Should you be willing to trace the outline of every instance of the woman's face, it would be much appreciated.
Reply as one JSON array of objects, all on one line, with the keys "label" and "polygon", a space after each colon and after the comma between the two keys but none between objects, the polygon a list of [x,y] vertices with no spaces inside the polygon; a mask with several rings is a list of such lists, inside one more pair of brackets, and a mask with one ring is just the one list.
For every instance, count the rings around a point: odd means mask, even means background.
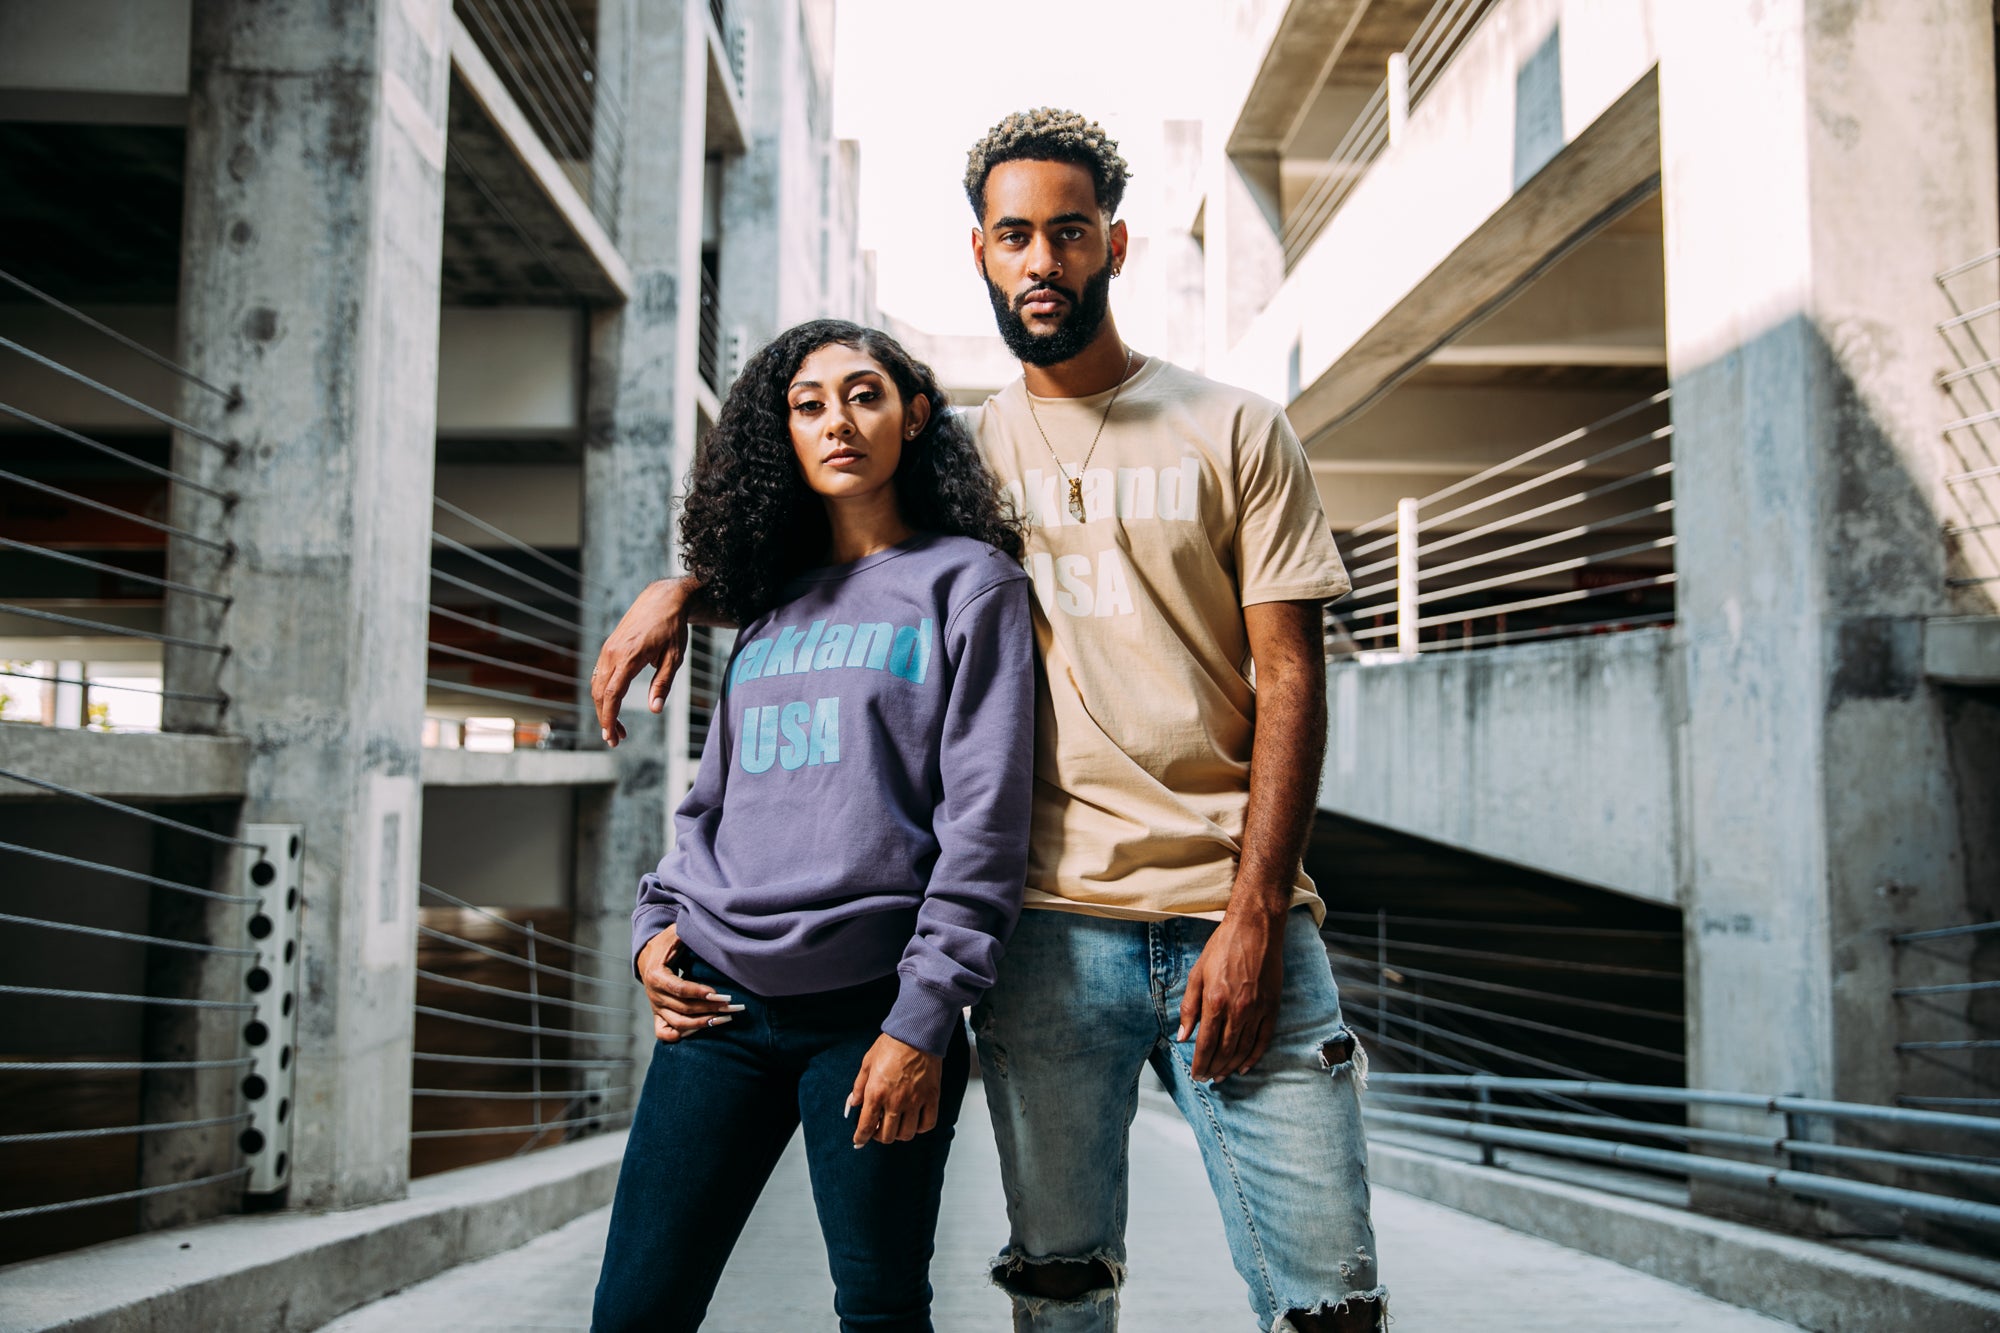
[{"label": "woman's face", "polygon": [[905,404],[891,376],[864,351],[832,342],[807,355],[787,389],[788,421],[794,451],[808,487],[826,499],[858,499],[878,491],[893,479],[905,443],[920,432],[928,417],[928,403],[920,396]]}]

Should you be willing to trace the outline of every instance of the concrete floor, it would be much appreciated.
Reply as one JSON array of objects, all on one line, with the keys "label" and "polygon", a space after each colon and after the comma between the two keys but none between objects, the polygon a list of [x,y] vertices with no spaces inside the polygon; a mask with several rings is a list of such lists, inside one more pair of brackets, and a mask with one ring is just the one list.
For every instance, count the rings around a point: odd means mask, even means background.
[{"label": "concrete floor", "polygon": [[[1610,1263],[1405,1195],[1378,1190],[1373,1199],[1385,1277],[1391,1288],[1395,1333],[1526,1330],[1548,1333],[1775,1333],[1792,1327]],[[1256,1326],[1227,1254],[1219,1220],[1191,1134],[1176,1117],[1143,1107],[1134,1127],[1130,1267],[1122,1324],[1129,1333],[1249,1333]],[[327,1327],[340,1333],[386,1333],[391,1330],[584,1330],[609,1211],[603,1208],[512,1252],[461,1268],[354,1312]],[[738,1246],[704,1326],[711,1333],[760,1333],[772,1329],[832,1329],[831,1292],[799,1143],[795,1139]],[[986,1261],[1005,1237],[994,1144],[975,1090],[954,1151],[933,1269],[938,1333],[1008,1333],[1007,1305],[985,1278]]]}]

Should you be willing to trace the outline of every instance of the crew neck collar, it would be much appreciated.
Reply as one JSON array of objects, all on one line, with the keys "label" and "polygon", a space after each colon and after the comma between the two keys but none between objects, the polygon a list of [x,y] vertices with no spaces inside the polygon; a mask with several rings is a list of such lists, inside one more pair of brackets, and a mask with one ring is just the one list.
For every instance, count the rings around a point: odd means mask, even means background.
[{"label": "crew neck collar", "polygon": [[871,569],[903,555],[920,549],[934,540],[937,534],[928,532],[917,532],[902,541],[850,562],[816,566],[801,572],[797,577],[797,581],[820,582],[842,579]]},{"label": "crew neck collar", "polygon": [[1087,405],[1100,404],[1116,391],[1128,394],[1141,387],[1155,375],[1162,364],[1161,358],[1150,354],[1137,371],[1129,378],[1118,384],[1090,395],[1071,397],[1047,397],[1035,394],[1027,388],[1025,374],[1019,382],[1025,396],[1038,405],[1053,405],[1068,404]]}]

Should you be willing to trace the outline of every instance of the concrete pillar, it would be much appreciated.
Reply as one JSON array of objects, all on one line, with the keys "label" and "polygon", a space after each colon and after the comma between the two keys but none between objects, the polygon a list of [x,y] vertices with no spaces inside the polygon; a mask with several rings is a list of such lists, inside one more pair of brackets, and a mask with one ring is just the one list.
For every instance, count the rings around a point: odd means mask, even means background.
[{"label": "concrete pillar", "polygon": [[1680,605],[1687,652],[1680,877],[1689,926],[1689,1083],[1883,1102],[1962,1079],[1967,1065],[1899,1058],[1893,1044],[1914,1018],[1889,993],[1914,979],[1887,938],[1898,931],[1991,918],[1965,874],[1966,841],[1991,835],[1961,818],[1947,709],[1920,669],[1923,620],[1948,608],[1937,506],[1943,402],[1932,380],[1945,355],[1933,326],[1943,313],[1932,274],[1996,244],[1996,164],[1992,6],[1972,0],[1881,2],[1700,0],[1656,9],[1661,29],[1661,141]]},{"label": "concrete pillar", "polygon": [[[177,576],[233,595],[226,613],[170,599],[169,631],[235,643],[227,660],[168,652],[168,686],[229,696],[226,712],[170,712],[170,729],[229,731],[252,741],[243,819],[302,824],[305,850],[300,1011],[290,1204],[310,1208],[352,1206],[400,1196],[406,1184],[422,712],[441,254],[449,0],[358,0],[333,8],[307,0],[200,0],[193,9],[179,358],[210,381],[242,386],[240,408],[188,397],[195,423],[242,444],[233,463],[189,438],[176,439],[176,465],[241,493],[226,518],[199,510],[204,531],[220,523],[238,549],[225,563],[183,548],[171,552]],[[179,496],[175,511],[194,519],[198,497]]]},{"label": "concrete pillar", "polygon": [[1276,154],[1236,155],[1215,151],[1203,211],[1208,366],[1223,366],[1230,352],[1283,284],[1285,273],[1279,193],[1279,160]]},{"label": "concrete pillar", "polygon": [[[601,65],[622,87],[629,125],[620,184],[620,249],[633,272],[634,294],[628,305],[592,314],[585,456],[582,565],[594,599],[586,619],[587,658],[642,587],[677,565],[674,502],[694,440],[706,52],[706,5],[697,0],[610,0],[599,8]],[[582,801],[575,911],[576,941],[621,957],[626,953],[636,881],[667,848],[671,810],[685,790],[686,686],[677,687],[665,718],[653,716],[644,703],[650,679],[641,677],[622,711],[629,735],[615,752],[618,781],[607,799]],[[629,967],[583,956],[578,966],[629,979]]]},{"label": "concrete pillar", "polygon": [[[779,0],[735,0],[734,15],[754,36],[747,45],[746,150],[725,160],[722,173],[720,271],[720,304],[725,330],[741,329],[747,355],[805,313],[786,310],[785,293],[805,289],[808,275],[798,268],[797,254],[784,244],[788,229],[787,208],[797,208],[801,185],[786,179],[787,168],[798,173],[810,160],[799,152],[789,161],[784,149],[787,125],[804,123],[804,94],[795,75],[799,26],[794,15],[789,23],[780,20],[788,7]],[[788,231],[800,233],[805,220],[792,217]]]}]

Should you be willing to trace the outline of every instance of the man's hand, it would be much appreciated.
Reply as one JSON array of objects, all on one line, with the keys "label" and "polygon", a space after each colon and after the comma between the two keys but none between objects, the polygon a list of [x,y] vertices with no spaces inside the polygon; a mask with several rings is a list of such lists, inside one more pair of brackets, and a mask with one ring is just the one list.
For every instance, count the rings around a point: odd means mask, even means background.
[{"label": "man's hand", "polygon": [[1191,1030],[1196,1034],[1191,1069],[1194,1079],[1219,1081],[1230,1074],[1247,1072],[1265,1054],[1274,1033],[1283,981],[1284,914],[1230,910],[1214,932],[1188,976],[1176,1041],[1186,1041]]},{"label": "man's hand", "polygon": [[671,970],[681,948],[676,926],[671,924],[648,941],[638,956],[637,970],[654,1015],[655,1034],[661,1041],[673,1043],[710,1027],[728,1023],[733,1015],[745,1007],[707,986],[687,980]]},{"label": "man's hand", "polygon": [[908,1140],[935,1127],[940,1105],[943,1059],[917,1049],[886,1034],[879,1036],[863,1059],[847,1104],[856,1124],[853,1146],[858,1149],[871,1139],[884,1144]]},{"label": "man's hand", "polygon": [[669,579],[652,582],[640,594],[605,641],[591,676],[591,694],[605,743],[614,748],[627,734],[617,715],[627,691],[643,667],[653,666],[655,673],[647,698],[651,711],[660,712],[687,648],[690,628],[684,612],[691,592],[691,580]]}]

